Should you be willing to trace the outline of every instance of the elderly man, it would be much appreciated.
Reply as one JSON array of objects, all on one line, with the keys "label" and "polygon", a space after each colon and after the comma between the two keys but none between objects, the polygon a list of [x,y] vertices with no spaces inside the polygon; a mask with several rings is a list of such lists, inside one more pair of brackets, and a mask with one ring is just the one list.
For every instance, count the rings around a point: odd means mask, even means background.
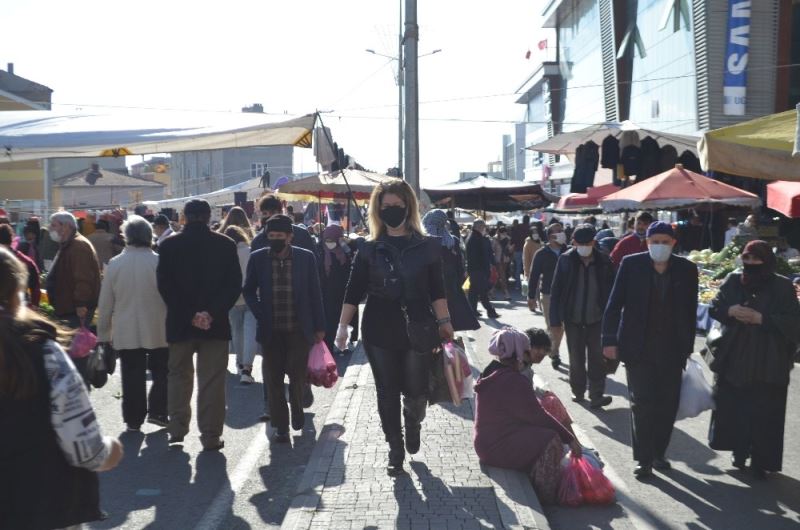
[{"label": "elderly man", "polygon": [[78,232],[76,218],[69,212],[61,211],[53,214],[50,218],[49,234],[51,239],[59,244],[59,248],[47,277],[46,286],[48,297],[57,318],[63,321],[72,328],[79,328],[82,322],[88,325],[91,321],[98,301],[101,283],[99,261],[92,244]]},{"label": "elderly man", "polygon": [[224,445],[222,435],[225,417],[225,389],[228,347],[231,335],[228,313],[240,295],[242,282],[236,244],[228,237],[209,230],[211,209],[207,201],[195,199],[186,203],[184,210],[186,225],[183,231],[163,241],[160,246],[157,273],[158,289],[167,306],[166,331],[169,346],[168,379],[169,443],[181,443],[189,430],[194,377],[194,354],[197,353],[198,407],[198,425],[204,450],[220,450]]},{"label": "elderly man", "polygon": [[604,311],[614,279],[614,270],[609,258],[595,249],[595,228],[590,224],[577,225],[573,233],[573,248],[561,254],[558,260],[552,284],[549,321],[555,337],[562,334],[560,327],[565,329],[570,362],[569,379],[574,402],[583,402],[587,386],[587,360],[588,364],[588,386],[591,408],[596,410],[611,403],[611,397],[604,395],[606,378],[605,363],[602,356],[601,337],[601,323]]},{"label": "elderly man", "polygon": [[676,242],[672,227],[668,223],[654,222],[646,229],[648,252],[631,255],[622,260],[604,315],[602,337],[604,357],[625,362],[631,407],[633,448],[634,458],[638,463],[634,472],[640,479],[651,476],[653,467],[664,471],[672,466],[665,457],[678,407],[682,375],[687,360],[694,348],[698,284],[698,274],[696,266],[688,260],[671,254]]}]

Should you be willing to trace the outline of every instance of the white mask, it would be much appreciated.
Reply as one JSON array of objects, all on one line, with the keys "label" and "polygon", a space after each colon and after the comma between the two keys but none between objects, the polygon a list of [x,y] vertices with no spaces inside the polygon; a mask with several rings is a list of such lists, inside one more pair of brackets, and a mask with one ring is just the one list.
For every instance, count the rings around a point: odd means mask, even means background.
[{"label": "white mask", "polygon": [[332,250],[336,248],[337,247],[337,243],[335,242],[325,242],[325,246],[330,250]]},{"label": "white mask", "polygon": [[650,244],[648,249],[650,256],[654,262],[661,263],[668,261],[672,253],[672,245],[666,244]]},{"label": "white mask", "polygon": [[555,234],[555,241],[560,245],[564,245],[566,242],[566,236],[567,235],[562,232],[560,233]]},{"label": "white mask", "polygon": [[49,235],[51,239],[55,242],[60,243],[61,241],[61,237],[59,233],[55,230],[51,229],[50,231],[49,229]]},{"label": "white mask", "polygon": [[593,248],[592,246],[588,246],[578,245],[577,247],[576,245],[577,253],[582,257],[588,257],[592,254]]}]

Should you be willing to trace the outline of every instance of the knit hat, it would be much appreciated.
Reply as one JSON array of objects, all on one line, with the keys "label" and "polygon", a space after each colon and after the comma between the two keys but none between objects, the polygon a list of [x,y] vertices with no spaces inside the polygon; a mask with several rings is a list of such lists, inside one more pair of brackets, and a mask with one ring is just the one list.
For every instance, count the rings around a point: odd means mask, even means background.
[{"label": "knit hat", "polygon": [[515,358],[522,361],[522,356],[524,352],[530,350],[530,340],[526,333],[511,327],[505,327],[494,332],[489,343],[489,353],[497,357],[501,360]]},{"label": "knit hat", "polygon": [[579,244],[583,245],[587,245],[593,241],[596,234],[596,229],[591,224],[585,223],[579,225],[574,231],[572,236],[575,241]]},{"label": "knit hat", "polygon": [[290,234],[292,233],[292,222],[291,218],[286,215],[280,214],[276,214],[268,219],[266,226],[266,232],[282,232]]},{"label": "knit hat", "polygon": [[646,233],[646,237],[649,238],[657,234],[664,234],[674,238],[675,236],[674,231],[671,225],[667,223],[660,221],[655,221],[649,225]]}]

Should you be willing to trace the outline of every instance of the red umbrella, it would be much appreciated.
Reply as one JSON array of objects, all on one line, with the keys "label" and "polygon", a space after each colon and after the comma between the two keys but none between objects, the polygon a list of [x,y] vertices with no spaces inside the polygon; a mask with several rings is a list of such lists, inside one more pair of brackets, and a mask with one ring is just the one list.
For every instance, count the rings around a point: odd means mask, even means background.
[{"label": "red umbrella", "polygon": [[613,184],[608,184],[601,186],[588,188],[586,193],[571,193],[561,197],[556,207],[556,210],[579,210],[598,207],[599,200],[612,193],[619,191],[619,187]]},{"label": "red umbrella", "polygon": [[780,181],[776,181],[767,185],[767,207],[777,211],[791,218],[800,218],[800,182]]},{"label": "red umbrella", "polygon": [[679,164],[674,168],[610,195],[600,200],[601,207],[607,211],[615,211],[645,209],[675,209],[704,204],[721,204],[754,208],[762,204],[758,196],[735,187],[687,170]]}]

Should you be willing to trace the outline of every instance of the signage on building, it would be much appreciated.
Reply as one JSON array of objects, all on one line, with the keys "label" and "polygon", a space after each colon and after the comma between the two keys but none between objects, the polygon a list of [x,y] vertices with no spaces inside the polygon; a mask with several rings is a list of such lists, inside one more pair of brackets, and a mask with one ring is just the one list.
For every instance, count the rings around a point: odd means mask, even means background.
[{"label": "signage on building", "polygon": [[728,20],[727,43],[725,57],[725,68],[723,82],[723,111],[724,115],[739,116],[745,115],[746,109],[747,74],[752,0],[728,0]]}]

